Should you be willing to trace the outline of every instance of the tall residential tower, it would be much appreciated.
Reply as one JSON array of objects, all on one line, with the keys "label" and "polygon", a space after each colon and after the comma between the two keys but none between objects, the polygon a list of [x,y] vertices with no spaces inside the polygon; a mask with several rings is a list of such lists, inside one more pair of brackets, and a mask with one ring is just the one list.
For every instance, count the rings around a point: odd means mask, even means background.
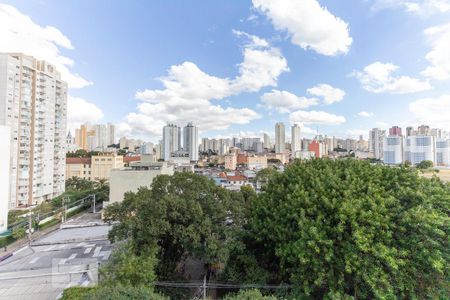
[{"label": "tall residential tower", "polygon": [[283,123],[282,122],[278,122],[275,126],[275,152],[278,153],[285,153],[285,127]]},{"label": "tall residential tower", "polygon": [[9,186],[10,184],[9,203],[9,208],[39,203],[59,195],[65,191],[65,154],[66,130],[67,83],[61,80],[60,74],[53,65],[22,54],[10,53],[1,53],[0,58],[0,124],[10,127],[11,133]]}]

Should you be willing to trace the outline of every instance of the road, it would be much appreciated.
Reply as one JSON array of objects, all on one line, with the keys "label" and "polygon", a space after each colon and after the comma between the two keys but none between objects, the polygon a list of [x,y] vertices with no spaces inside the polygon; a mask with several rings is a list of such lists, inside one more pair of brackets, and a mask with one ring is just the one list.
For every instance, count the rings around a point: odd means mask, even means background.
[{"label": "road", "polygon": [[96,283],[98,278],[98,266],[107,261],[111,253],[111,246],[106,236],[111,227],[100,221],[100,214],[85,213],[77,218],[70,220],[55,231],[32,242],[30,247],[26,246],[14,252],[13,256],[0,263],[0,300],[30,299],[37,300],[57,299],[66,287],[78,285],[84,286]]}]

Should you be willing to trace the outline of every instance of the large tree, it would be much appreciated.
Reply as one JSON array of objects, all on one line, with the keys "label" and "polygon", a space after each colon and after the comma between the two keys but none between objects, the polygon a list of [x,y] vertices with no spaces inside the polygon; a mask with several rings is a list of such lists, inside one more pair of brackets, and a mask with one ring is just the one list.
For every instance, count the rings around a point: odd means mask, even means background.
[{"label": "large tree", "polygon": [[[373,166],[368,163],[355,160],[316,160],[306,162],[297,162],[286,168],[284,173],[272,176],[265,190],[253,205],[250,231],[252,236],[247,236],[247,245],[259,245],[265,248],[247,247],[250,257],[259,257],[256,261],[250,259],[250,267],[256,263],[270,273],[277,273],[272,279],[291,283],[296,290],[319,299],[352,297],[364,299],[377,298],[391,299],[402,298],[434,298],[449,296],[449,216],[450,194],[449,187],[436,179],[431,180],[420,178],[414,170],[402,167]],[[241,275],[248,277],[255,267],[245,272]]]},{"label": "large tree", "polygon": [[150,188],[142,188],[136,193],[126,193],[123,203],[117,203],[108,207],[105,212],[105,218],[109,221],[118,221],[111,231],[110,236],[112,241],[123,240],[127,239],[134,254],[138,256],[147,255],[149,249],[158,248],[157,255],[158,263],[155,271],[159,280],[166,280],[185,279],[184,263],[188,259],[196,261],[205,266],[204,271],[209,277],[222,265],[227,262],[229,245],[233,239],[233,232],[242,222],[244,205],[247,198],[252,197],[251,192],[246,192],[245,196],[240,194],[231,192],[217,186],[206,177],[189,173],[176,173],[172,176],[162,175],[156,177]]}]

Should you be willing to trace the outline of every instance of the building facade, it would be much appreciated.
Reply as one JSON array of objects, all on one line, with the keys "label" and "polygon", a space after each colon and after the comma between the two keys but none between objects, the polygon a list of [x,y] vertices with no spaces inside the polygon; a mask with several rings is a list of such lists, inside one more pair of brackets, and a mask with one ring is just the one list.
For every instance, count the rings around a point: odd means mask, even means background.
[{"label": "building facade", "polygon": [[383,158],[383,144],[385,135],[385,131],[378,128],[375,128],[369,131],[369,152],[372,153],[374,158],[382,160]]},{"label": "building facade", "polygon": [[65,189],[66,118],[67,104],[67,83],[61,80],[60,74],[53,65],[22,54],[14,54],[2,53],[0,57],[0,125],[5,125],[11,127],[10,164],[10,177],[9,208],[40,203],[62,194]]},{"label": "building facade", "polygon": [[191,123],[188,123],[183,129],[183,148],[189,155],[190,161],[194,161],[192,162],[198,161],[198,128]]},{"label": "building facade", "polygon": [[285,137],[285,127],[283,123],[282,122],[278,122],[275,126],[275,152],[278,153],[285,153],[286,149],[285,148],[285,142],[286,144]]},{"label": "building facade", "polygon": [[9,182],[10,174],[10,160],[6,158],[10,157],[10,138],[11,134],[9,126],[0,126],[0,141],[2,141],[2,146],[3,148],[2,153],[5,158],[0,160],[0,234],[6,231],[8,224],[9,196],[9,192],[10,186]]},{"label": "building facade", "polygon": [[406,137],[405,148],[405,161],[407,161],[414,165],[426,160],[432,161],[434,165],[436,162],[436,140],[434,136],[420,135],[414,135]]},{"label": "building facade", "polygon": [[163,157],[162,157],[164,161],[169,161],[171,157],[171,153],[180,150],[181,142],[181,128],[173,124],[169,124],[163,127],[163,138],[162,151]]},{"label": "building facade", "polygon": [[384,163],[391,165],[396,165],[404,163],[404,139],[400,131],[400,135],[390,135],[385,138],[383,145],[383,157]]},{"label": "building facade", "polygon": [[300,133],[301,135],[301,131],[300,127],[296,124],[292,126],[291,131],[291,151],[292,157],[295,157],[295,155],[297,152],[302,150],[301,140]]}]

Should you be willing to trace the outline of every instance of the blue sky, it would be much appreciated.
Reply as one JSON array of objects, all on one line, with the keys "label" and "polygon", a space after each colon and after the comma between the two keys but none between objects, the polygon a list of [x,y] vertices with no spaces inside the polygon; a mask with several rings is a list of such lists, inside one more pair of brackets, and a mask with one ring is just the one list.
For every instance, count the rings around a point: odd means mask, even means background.
[{"label": "blue sky", "polygon": [[304,134],[310,136],[316,132],[344,137],[365,134],[373,127],[417,125],[423,123],[450,129],[450,0],[351,0],[345,1],[321,0],[185,1],[68,1],[3,1],[0,7],[0,51],[20,51],[55,63],[63,69],[63,76],[70,84],[68,121],[71,128],[83,122],[112,122],[118,124],[121,134],[156,141],[161,134],[161,126],[169,121],[182,125],[190,119],[200,127],[202,136],[260,135],[262,131],[272,133],[275,122],[302,123]]}]

